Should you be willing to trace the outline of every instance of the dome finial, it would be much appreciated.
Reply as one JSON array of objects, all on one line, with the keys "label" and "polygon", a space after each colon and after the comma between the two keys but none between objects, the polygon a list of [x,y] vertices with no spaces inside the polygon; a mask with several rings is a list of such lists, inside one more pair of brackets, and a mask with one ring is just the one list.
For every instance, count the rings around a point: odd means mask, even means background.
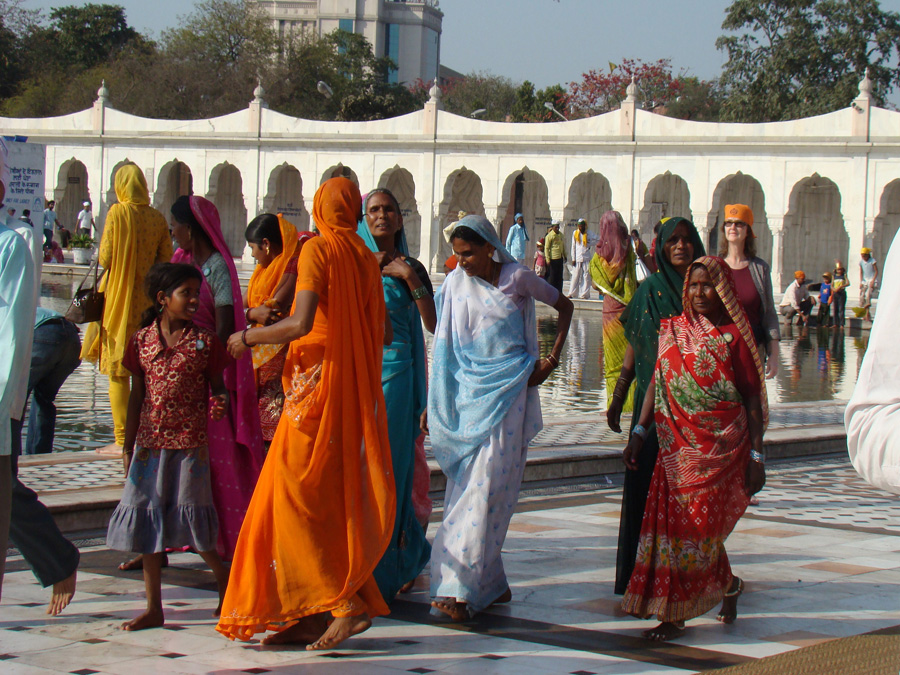
[{"label": "dome finial", "polygon": [[103,103],[107,103],[109,98],[109,91],[107,87],[104,78],[101,83],[101,87],[97,90],[97,100]]},{"label": "dome finial", "polygon": [[867,65],[863,79],[859,82],[859,91],[860,97],[870,99],[872,98],[873,84],[869,74],[869,68]]},{"label": "dome finial", "polygon": [[634,75],[632,75],[630,84],[626,88],[626,102],[636,102],[637,87],[635,81]]},{"label": "dome finial", "polygon": [[261,83],[261,79],[258,79],[258,83],[253,93],[254,97],[254,101],[252,102],[262,107],[267,107],[266,101],[264,99],[266,93]]}]

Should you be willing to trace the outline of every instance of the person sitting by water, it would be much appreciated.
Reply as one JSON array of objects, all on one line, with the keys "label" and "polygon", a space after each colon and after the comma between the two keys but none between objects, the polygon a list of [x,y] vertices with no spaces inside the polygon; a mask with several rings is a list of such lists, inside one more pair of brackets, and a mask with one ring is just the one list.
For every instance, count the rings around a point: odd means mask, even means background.
[{"label": "person sitting by water", "polygon": [[806,286],[806,279],[805,272],[799,270],[794,273],[794,281],[786,288],[780,307],[781,313],[785,316],[788,326],[792,325],[794,316],[798,317],[798,326],[808,326],[811,310],[815,303],[815,299],[810,295]]},{"label": "person sitting by water", "polygon": [[764,368],[746,314],[738,301],[729,266],[720,258],[702,257],[693,262],[684,282],[682,315],[661,321],[658,355],[653,378],[643,400],[640,415],[625,452],[625,464],[636,468],[648,426],[655,420],[659,448],[642,523],[636,563],[621,605],[626,612],[643,619],[655,616],[663,623],[643,634],[650,640],[665,641],[683,635],[685,621],[703,614],[723,600],[718,620],[729,625],[737,618],[737,601],[743,590],[743,581],[732,573],[723,543],[750,503],[750,496],[761,490],[765,482],[763,436],[767,421]]},{"label": "person sitting by water", "polygon": [[[483,216],[470,215],[459,221],[449,237],[460,266],[447,277],[436,298],[437,318],[427,412],[423,414],[422,429],[430,433],[434,454],[447,478],[443,520],[433,541],[431,564],[432,613],[460,621],[472,617],[493,603],[510,601],[511,595],[500,552],[516,505],[525,468],[527,446],[543,426],[538,388],[558,366],[574,308],[570,299],[516,261],[502,245],[492,225]],[[547,357],[539,358],[534,299],[553,307],[559,314],[555,339]]]}]

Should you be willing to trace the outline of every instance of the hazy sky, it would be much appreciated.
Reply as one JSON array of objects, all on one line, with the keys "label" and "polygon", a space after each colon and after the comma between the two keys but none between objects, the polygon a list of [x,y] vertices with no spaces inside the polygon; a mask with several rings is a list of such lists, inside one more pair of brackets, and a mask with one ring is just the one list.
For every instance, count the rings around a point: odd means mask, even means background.
[{"label": "hazy sky", "polygon": [[[639,58],[647,61],[670,57],[676,73],[681,71],[707,79],[719,74],[724,58],[715,45],[729,0],[562,0],[440,0],[443,13],[442,64],[461,72],[485,71],[518,81],[529,79],[539,87],[577,80],[585,70],[603,68],[624,58]],[[183,0],[106,0],[124,5],[129,23],[141,31],[157,33],[164,28],[176,25],[178,16],[190,11],[191,2]],[[28,7],[46,9],[53,6],[79,4],[73,0],[58,2],[26,0]],[[882,8],[900,12],[900,0],[881,0]]]}]

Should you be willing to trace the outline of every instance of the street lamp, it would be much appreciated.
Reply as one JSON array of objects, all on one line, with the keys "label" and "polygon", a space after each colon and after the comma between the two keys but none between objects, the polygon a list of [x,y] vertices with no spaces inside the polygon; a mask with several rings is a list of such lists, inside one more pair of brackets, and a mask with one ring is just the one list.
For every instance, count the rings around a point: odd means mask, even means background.
[{"label": "street lamp", "polygon": [[481,108],[475,110],[470,113],[469,117],[474,119],[479,117],[483,115],[487,112],[485,108]]},{"label": "street lamp", "polygon": [[543,104],[545,108],[560,117],[564,121],[569,121],[562,113],[557,110],[551,102],[548,101]]},{"label": "street lamp", "polygon": [[333,91],[327,83],[323,81],[317,81],[317,91],[325,97],[330,99],[333,95]]}]

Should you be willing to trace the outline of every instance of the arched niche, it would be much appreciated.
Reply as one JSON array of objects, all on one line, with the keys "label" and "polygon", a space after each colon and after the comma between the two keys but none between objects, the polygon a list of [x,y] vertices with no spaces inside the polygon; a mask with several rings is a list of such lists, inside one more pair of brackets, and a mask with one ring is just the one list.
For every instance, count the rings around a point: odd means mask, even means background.
[{"label": "arched niche", "polygon": [[418,211],[415,195],[415,183],[411,172],[396,165],[383,173],[378,182],[378,186],[389,190],[398,200],[403,217],[404,228],[409,251],[411,256],[418,259],[420,255],[421,229],[421,217]]},{"label": "arched niche", "polygon": [[546,181],[540,174],[526,166],[521,170],[509,175],[505,181],[498,216],[501,220],[497,228],[501,241],[505,244],[507,234],[514,221],[515,213],[522,213],[529,238],[526,249],[525,259],[528,263],[534,258],[535,242],[546,234],[551,221],[549,202],[549,193]]},{"label": "arched niche", "polygon": [[849,237],[845,229],[841,209],[841,195],[836,183],[815,173],[795,184],[790,195],[789,208],[784,220],[782,267],[782,288],[775,291],[783,291],[792,279],[794,271],[803,270],[811,281],[820,281],[822,273],[833,270],[835,259],[841,259],[846,267],[849,250]]},{"label": "arched niche", "polygon": [[[55,209],[59,223],[74,233],[76,229],[76,218],[78,213],[83,207],[83,201],[91,201],[88,183],[88,174],[85,164],[75,158],[71,158],[62,164],[58,172],[56,186],[54,190]],[[31,208],[32,214],[31,218],[37,228],[42,226],[43,220],[42,213],[45,207],[43,199],[37,199],[35,204]],[[93,211],[96,218],[96,207]]]},{"label": "arched niche", "polygon": [[610,183],[604,175],[589,170],[575,177],[569,188],[567,204],[564,213],[564,221],[570,232],[574,227],[578,219],[583,218],[587,221],[589,230],[598,234],[600,217],[612,208]]},{"label": "arched niche", "polygon": [[722,227],[725,217],[725,206],[729,204],[744,204],[750,207],[754,216],[753,232],[756,236],[756,255],[771,264],[773,238],[768,225],[765,207],[765,195],[760,184],[754,177],[737,172],[722,179],[714,190],[712,208],[709,215],[710,228],[706,244],[709,255],[719,255],[719,247],[723,240]]},{"label": "arched niche", "polygon": [[215,204],[219,213],[222,232],[224,238],[233,256],[240,257],[245,246],[244,234],[247,224],[247,212],[242,191],[242,178],[239,170],[233,165],[227,162],[215,166],[210,175],[209,188],[206,197]]},{"label": "arched niche", "polygon": [[900,227],[900,179],[895,179],[884,188],[880,201],[879,211],[874,223],[873,252],[873,258],[883,263]]},{"label": "arched niche", "polygon": [[280,213],[300,231],[304,231],[309,229],[310,216],[305,206],[302,190],[302,176],[297,168],[285,162],[273,170],[269,176],[266,195],[263,201],[263,208],[266,213]]},{"label": "arched niche", "polygon": [[107,192],[106,201],[107,208],[112,205],[118,203],[118,200],[115,189],[115,177],[119,169],[127,165],[134,165],[136,163],[127,158],[114,165],[110,175],[109,187]]},{"label": "arched niche", "polygon": [[351,168],[340,163],[327,169],[323,174],[320,181],[320,185],[330,179],[341,176],[347,178],[359,186],[359,181],[357,175]]},{"label": "arched niche", "polygon": [[172,204],[180,197],[193,195],[193,179],[191,169],[182,161],[176,159],[163,165],[158,174],[157,186],[154,196],[154,207],[162,213],[164,217],[168,220]]},{"label": "arched niche", "polygon": [[692,214],[690,208],[690,193],[686,181],[678,175],[668,171],[653,178],[648,184],[645,190],[643,204],[639,216],[638,230],[648,245],[653,236],[653,228],[662,218],[678,216],[692,219]]},{"label": "arched niche", "polygon": [[443,262],[453,251],[443,235],[443,230],[452,223],[458,220],[459,213],[484,215],[485,211],[483,201],[483,187],[480,177],[474,172],[464,166],[449,174],[444,186],[443,197],[439,207],[439,231],[436,235],[439,243],[436,247],[438,254],[438,271],[442,269]]}]

